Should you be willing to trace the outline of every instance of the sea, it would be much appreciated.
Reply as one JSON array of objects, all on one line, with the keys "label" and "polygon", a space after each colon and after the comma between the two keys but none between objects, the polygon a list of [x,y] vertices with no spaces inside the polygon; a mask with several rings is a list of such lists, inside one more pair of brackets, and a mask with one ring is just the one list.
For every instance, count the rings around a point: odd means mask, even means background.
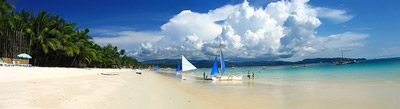
[{"label": "sea", "polygon": [[[294,83],[383,83],[400,83],[400,58],[390,58],[386,59],[375,59],[360,61],[354,64],[334,65],[331,63],[320,63],[312,64],[296,65],[274,66],[268,66],[246,67],[227,68],[224,74],[235,74],[239,73],[245,75],[242,80],[246,81],[248,71],[255,74],[254,80],[258,82],[267,82]],[[208,76],[211,72],[212,68],[200,68],[192,71],[195,72],[195,75],[202,76],[204,72]]]},{"label": "sea", "polygon": [[[202,80],[203,74],[210,75],[212,68],[200,68],[192,71],[197,79],[181,80],[171,68],[169,73],[160,73],[168,76],[179,83],[186,84],[199,90],[208,92],[214,96],[222,97],[231,97],[227,99],[243,100],[238,103],[251,103],[252,108],[264,108],[303,109],[362,109],[366,108],[371,109],[378,109],[382,108],[389,109],[397,109],[400,105],[397,101],[400,101],[400,94],[398,94],[400,90],[400,58],[392,58],[388,59],[372,59],[358,62],[354,64],[336,65],[329,63],[321,63],[301,65],[271,66],[243,67],[231,68],[227,68],[225,73],[226,75],[239,73],[243,75],[243,81],[222,81]],[[255,74],[255,78],[247,78],[248,71]]]}]

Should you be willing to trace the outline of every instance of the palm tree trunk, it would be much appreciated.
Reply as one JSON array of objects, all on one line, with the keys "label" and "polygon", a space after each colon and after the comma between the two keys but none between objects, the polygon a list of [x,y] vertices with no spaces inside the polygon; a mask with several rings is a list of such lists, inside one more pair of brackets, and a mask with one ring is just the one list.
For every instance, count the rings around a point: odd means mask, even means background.
[{"label": "palm tree trunk", "polygon": [[47,55],[46,60],[44,64],[47,66],[48,65],[47,62],[50,56],[48,56]]},{"label": "palm tree trunk", "polygon": [[60,58],[58,51],[54,60],[54,63],[58,62],[59,56]]},{"label": "palm tree trunk", "polygon": [[77,56],[76,54],[70,66],[72,67],[77,57]]}]

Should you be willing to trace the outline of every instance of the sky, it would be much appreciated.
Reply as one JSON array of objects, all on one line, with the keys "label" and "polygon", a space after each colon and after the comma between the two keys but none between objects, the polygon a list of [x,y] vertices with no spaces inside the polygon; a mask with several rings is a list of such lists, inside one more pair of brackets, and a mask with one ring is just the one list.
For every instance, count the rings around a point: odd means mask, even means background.
[{"label": "sky", "polygon": [[400,1],[394,0],[377,1],[373,0],[256,0],[128,0],[98,0],[94,1],[80,0],[8,0],[11,4],[15,5],[17,11],[25,10],[44,11],[59,15],[69,21],[77,23],[81,29],[89,28],[94,41],[100,45],[112,44],[128,51],[127,55],[136,58],[141,61],[159,59],[179,59],[182,54],[190,60],[213,60],[218,54],[220,45],[227,61],[271,61],[275,60],[294,61],[311,58],[339,57],[342,49],[345,57],[356,58],[369,58],[367,59],[394,57],[400,57],[400,14],[398,5]]}]

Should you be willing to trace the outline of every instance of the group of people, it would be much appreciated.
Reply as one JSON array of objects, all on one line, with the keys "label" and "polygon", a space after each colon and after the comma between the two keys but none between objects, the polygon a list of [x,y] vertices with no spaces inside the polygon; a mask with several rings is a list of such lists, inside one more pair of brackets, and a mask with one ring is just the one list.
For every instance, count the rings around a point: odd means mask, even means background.
[{"label": "group of people", "polygon": [[208,77],[208,75],[205,75],[205,71],[203,74],[203,78],[205,81]]},{"label": "group of people", "polygon": [[251,76],[253,80],[254,78],[254,73],[252,71],[251,74],[249,70],[248,72],[248,76],[247,74],[248,79],[251,79]]}]

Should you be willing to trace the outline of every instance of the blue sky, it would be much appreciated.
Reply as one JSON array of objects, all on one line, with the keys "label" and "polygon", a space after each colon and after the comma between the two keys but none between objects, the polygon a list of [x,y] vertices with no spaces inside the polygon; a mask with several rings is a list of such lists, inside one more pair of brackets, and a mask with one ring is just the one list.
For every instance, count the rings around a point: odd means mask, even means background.
[{"label": "blue sky", "polygon": [[[184,54],[193,59],[212,59],[213,53],[204,53],[214,49],[205,47],[205,46],[214,39],[208,38],[208,34],[203,35],[201,34],[209,31],[198,31],[191,29],[192,33],[187,33],[186,28],[192,28],[189,24],[182,25],[172,20],[187,20],[191,22],[196,22],[196,20],[190,20],[191,16],[196,16],[200,14],[215,16],[210,10],[222,9],[227,5],[234,6],[237,11],[244,10],[242,0],[129,0],[98,0],[94,1],[84,0],[11,0],[8,1],[16,6],[16,11],[25,10],[39,10],[48,11],[53,14],[57,14],[69,21],[75,22],[83,28],[87,28],[91,29],[90,35],[94,37],[99,44],[111,43],[129,51],[132,56],[142,60],[168,58],[179,58],[178,54]],[[400,56],[400,38],[399,34],[400,26],[400,13],[395,11],[400,10],[398,6],[400,1],[392,0],[379,1],[371,0],[311,0],[305,3],[307,8],[317,11],[319,15],[310,16],[316,18],[322,23],[308,26],[315,26],[311,31],[316,38],[311,40],[304,40],[303,42],[313,42],[313,45],[295,43],[301,48],[288,47],[293,44],[279,44],[278,48],[274,48],[274,44],[265,44],[253,45],[245,41],[246,34],[240,34],[240,29],[245,28],[244,30],[255,30],[247,25],[239,23],[237,27],[226,19],[233,18],[234,15],[227,15],[218,21],[216,29],[221,29],[221,31],[216,31],[216,35],[210,33],[212,37],[220,36],[226,38],[227,44],[226,52],[229,54],[238,54],[249,53],[242,56],[226,56],[226,58],[237,59],[248,59],[263,58],[266,60],[299,60],[304,58],[321,57],[333,57],[340,56],[340,49],[344,49],[347,57],[383,58],[386,57],[396,57]],[[173,49],[179,49],[179,45],[184,45],[185,41],[192,41],[200,47],[192,46],[202,52],[199,54],[192,51],[186,51],[180,52],[175,55],[160,55],[161,53],[178,52]],[[277,2],[274,0],[248,0],[251,8],[256,10],[260,8],[265,9],[268,4]],[[239,45],[229,40],[230,36],[224,33],[227,26],[232,26],[236,35],[242,38]],[[283,33],[282,37],[292,37],[287,33],[286,29],[293,30],[296,28],[288,27],[286,23],[278,27],[284,27]],[[335,35],[339,37],[349,37],[347,38],[340,38],[336,41],[324,42],[326,40],[333,40]],[[262,38],[264,37],[268,38],[268,32],[259,36],[253,36]],[[267,26],[258,28],[258,30],[268,30]],[[343,12],[336,15],[330,14],[327,12]],[[320,48],[319,45],[327,42],[326,47]],[[183,16],[184,10],[191,10],[185,14],[190,17]],[[123,42],[128,39],[135,39],[135,41],[129,42]],[[285,2],[294,4],[297,0]],[[241,47],[232,48],[228,47],[236,45]],[[292,34],[294,38],[301,34]],[[183,40],[165,40],[176,38]],[[241,52],[228,51],[236,49]],[[186,34],[175,34],[183,31]],[[179,44],[164,44],[169,42]],[[221,13],[235,13],[225,11]],[[336,46],[338,45],[349,45],[347,46]],[[194,28],[204,28],[194,26]],[[319,9],[327,11],[318,11]],[[326,12],[328,15],[322,15]],[[211,27],[216,25],[210,24]],[[240,20],[238,16],[236,20]],[[159,40],[162,36],[163,40]],[[303,39],[299,37],[296,39]]]},{"label": "blue sky", "polygon": [[83,27],[92,28],[112,26],[117,27],[128,27],[138,31],[143,30],[160,30],[160,26],[165,23],[171,18],[175,15],[179,13],[183,10],[192,10],[198,12],[207,12],[208,10],[217,8],[223,6],[227,4],[237,4],[243,1],[215,0],[198,0],[194,1],[190,0],[116,0],[114,1],[108,0],[42,0],[8,0],[16,6],[16,10],[19,11],[23,9],[26,10],[40,10],[48,11],[54,14],[57,14],[65,18],[70,21],[76,22]]}]

